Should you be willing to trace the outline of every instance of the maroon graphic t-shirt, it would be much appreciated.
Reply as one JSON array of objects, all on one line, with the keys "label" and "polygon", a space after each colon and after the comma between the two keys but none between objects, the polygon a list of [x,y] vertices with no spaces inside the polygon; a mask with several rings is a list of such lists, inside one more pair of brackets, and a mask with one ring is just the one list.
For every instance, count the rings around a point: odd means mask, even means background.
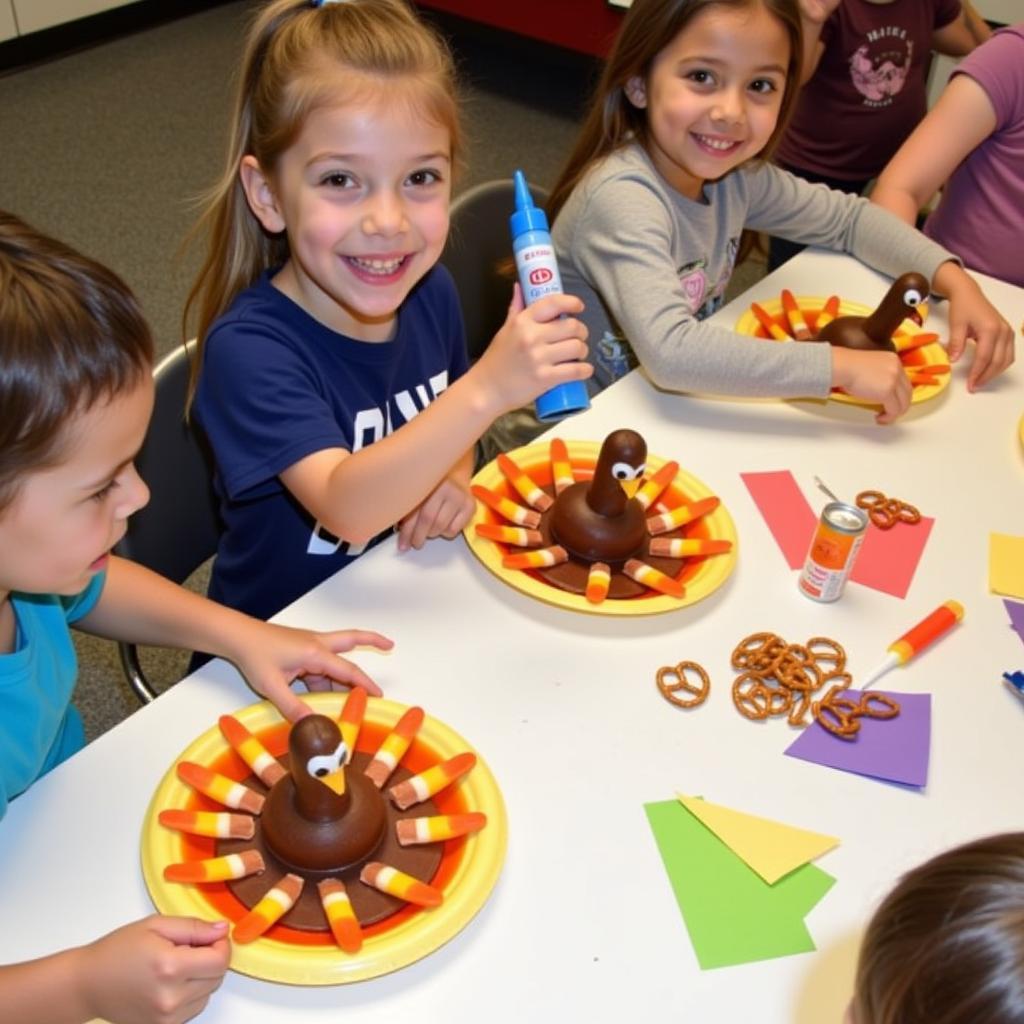
[{"label": "maroon graphic t-shirt", "polygon": [[878,174],[926,112],[926,80],[933,32],[951,23],[961,12],[960,0],[902,0],[881,4],[863,0],[843,0],[824,25],[821,37],[825,49],[814,75],[803,87],[790,126],[777,151],[776,158],[783,165],[842,180],[866,180]]}]

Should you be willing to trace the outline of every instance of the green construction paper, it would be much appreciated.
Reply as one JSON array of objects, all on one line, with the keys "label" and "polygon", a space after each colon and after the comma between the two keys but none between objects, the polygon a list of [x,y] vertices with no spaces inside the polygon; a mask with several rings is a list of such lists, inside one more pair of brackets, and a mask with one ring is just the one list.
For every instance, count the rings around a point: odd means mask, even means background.
[{"label": "green construction paper", "polygon": [[811,951],[816,948],[803,920],[836,880],[814,864],[805,864],[770,886],[676,799],[643,805],[702,970]]}]

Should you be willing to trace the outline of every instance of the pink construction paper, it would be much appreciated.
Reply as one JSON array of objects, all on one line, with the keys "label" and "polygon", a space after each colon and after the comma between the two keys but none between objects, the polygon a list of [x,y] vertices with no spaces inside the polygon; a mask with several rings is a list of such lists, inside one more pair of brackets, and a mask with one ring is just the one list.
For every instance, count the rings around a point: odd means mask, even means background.
[{"label": "pink construction paper", "polygon": [[[922,516],[920,522],[912,525],[900,523],[889,530],[881,530],[870,523],[850,579],[855,582],[900,598],[905,598],[934,524],[934,519]],[[818,519],[789,470],[740,474],[791,569],[802,568]]]},{"label": "pink construction paper", "polygon": [[790,569],[802,569],[810,544],[810,540],[819,517],[807,502],[790,471],[762,472],[742,473],[741,477],[780,548]]}]

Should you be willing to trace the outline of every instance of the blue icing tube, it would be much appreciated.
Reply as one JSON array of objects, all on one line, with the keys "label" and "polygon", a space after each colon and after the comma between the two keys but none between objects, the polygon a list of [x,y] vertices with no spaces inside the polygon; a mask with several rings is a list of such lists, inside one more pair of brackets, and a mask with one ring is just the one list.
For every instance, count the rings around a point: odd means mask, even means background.
[{"label": "blue icing tube", "polygon": [[[514,174],[515,196],[515,210],[510,219],[514,257],[525,305],[529,305],[547,294],[561,294],[563,290],[545,212],[542,208],[535,206],[523,172],[517,169]],[[572,381],[555,386],[537,398],[535,405],[538,418],[543,421],[557,420],[569,414],[589,408],[589,396],[585,381]]]}]

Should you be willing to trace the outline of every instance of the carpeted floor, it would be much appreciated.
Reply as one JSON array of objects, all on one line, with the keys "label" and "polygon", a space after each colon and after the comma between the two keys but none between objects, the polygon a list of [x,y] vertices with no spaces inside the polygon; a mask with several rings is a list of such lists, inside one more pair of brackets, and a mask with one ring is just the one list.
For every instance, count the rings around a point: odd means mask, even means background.
[{"label": "carpeted floor", "polygon": [[[180,255],[181,245],[193,219],[195,198],[215,179],[222,163],[233,72],[253,2],[233,2],[0,77],[0,206],[78,247],[118,271],[140,297],[163,352],[181,341],[180,313],[197,264],[195,253]],[[532,181],[550,187],[571,142],[593,78],[594,66],[583,58],[446,21],[440,25],[451,40],[462,72],[469,152],[466,169],[455,185],[457,192],[481,181],[508,176],[513,168],[522,167]],[[138,707],[122,676],[114,644],[82,636],[78,645],[82,673],[76,697],[92,739]],[[187,659],[176,652],[146,651],[145,666],[156,682],[164,686],[180,677]],[[742,290],[764,273],[761,263],[751,262],[738,269],[729,293]]]}]

